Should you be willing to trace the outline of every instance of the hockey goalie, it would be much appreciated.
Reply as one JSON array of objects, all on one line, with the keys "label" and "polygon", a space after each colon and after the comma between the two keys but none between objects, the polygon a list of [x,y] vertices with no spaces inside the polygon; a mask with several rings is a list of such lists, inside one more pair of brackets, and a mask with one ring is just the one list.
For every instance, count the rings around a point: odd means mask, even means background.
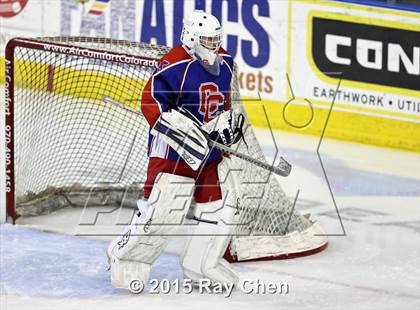
[{"label": "hockey goalie", "polygon": [[[194,282],[205,278],[213,282],[235,284],[239,277],[222,257],[230,240],[237,216],[237,180],[231,168],[231,159],[223,156],[221,150],[209,148],[208,139],[230,146],[241,138],[241,114],[230,109],[230,100],[229,96],[233,67],[233,59],[221,46],[222,27],[214,16],[201,11],[195,11],[184,21],[181,39],[182,45],[176,46],[160,59],[158,66],[143,90],[141,109],[150,126],[148,149],[149,158],[146,183],[144,189],[144,199],[137,201],[138,211],[129,227],[109,245],[108,252],[113,286],[129,289],[130,282],[134,279],[147,283],[151,267],[165,247],[169,236],[175,233],[184,220],[188,213],[195,223],[194,228],[187,240],[181,259],[184,276]],[[192,200],[195,200],[195,208],[191,209]]]}]

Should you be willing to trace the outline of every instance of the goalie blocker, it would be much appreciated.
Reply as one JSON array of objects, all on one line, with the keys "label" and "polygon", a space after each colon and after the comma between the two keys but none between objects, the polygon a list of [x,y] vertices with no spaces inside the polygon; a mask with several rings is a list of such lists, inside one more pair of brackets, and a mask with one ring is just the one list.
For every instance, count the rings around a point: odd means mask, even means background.
[{"label": "goalie blocker", "polygon": [[164,141],[176,151],[193,170],[198,170],[205,159],[209,152],[208,142],[206,137],[203,132],[199,129],[198,124],[190,118],[187,117],[173,109],[170,111],[162,113],[151,130],[151,134],[159,140]]},{"label": "goalie blocker", "polygon": [[193,170],[198,170],[204,161],[209,153],[209,139],[227,146],[229,146],[239,141],[242,136],[242,129],[244,122],[244,116],[240,113],[233,110],[223,112],[214,119],[204,125],[189,112],[186,109],[180,108],[177,110],[173,109],[167,112],[162,113],[152,128],[151,133],[156,138],[165,142],[173,148]]}]

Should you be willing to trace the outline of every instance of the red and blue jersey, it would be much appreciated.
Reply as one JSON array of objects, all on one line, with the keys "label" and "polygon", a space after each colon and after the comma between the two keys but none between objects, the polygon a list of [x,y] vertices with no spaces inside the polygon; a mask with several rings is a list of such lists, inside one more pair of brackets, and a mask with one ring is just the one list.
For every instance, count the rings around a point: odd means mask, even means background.
[{"label": "red and blue jersey", "polygon": [[[207,123],[219,115],[222,111],[230,109],[230,86],[233,69],[233,59],[225,50],[220,49],[219,54],[223,59],[220,68],[220,74],[217,76],[211,74],[202,66],[198,60],[190,56],[182,45],[178,45],[167,53],[164,57],[159,60],[157,68],[147,83],[143,91],[142,98],[141,111],[152,128],[161,113],[169,110],[174,107],[182,107],[186,109],[202,122]],[[169,145],[153,136],[149,132],[148,151],[148,156],[178,161],[184,161]],[[218,150],[212,150],[208,157],[207,162],[220,159],[222,153]]]}]

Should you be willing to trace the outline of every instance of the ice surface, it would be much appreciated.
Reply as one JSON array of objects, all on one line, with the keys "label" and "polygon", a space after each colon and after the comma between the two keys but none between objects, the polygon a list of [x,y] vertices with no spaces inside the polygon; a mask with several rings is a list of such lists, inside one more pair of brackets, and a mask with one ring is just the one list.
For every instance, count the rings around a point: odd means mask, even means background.
[{"label": "ice surface", "polygon": [[[25,291],[28,295],[35,296],[68,297],[92,297],[125,294],[124,290],[114,289],[111,285],[109,274],[106,270],[106,258],[105,253],[108,242],[77,238],[70,236],[33,230],[9,224],[4,224],[1,229],[2,247],[2,265],[8,268],[0,269],[0,276],[3,282],[3,287],[8,294],[21,294]],[[153,278],[166,278],[173,280],[178,277],[182,277],[178,257],[174,255],[164,254],[157,262],[152,274]]]},{"label": "ice surface", "polygon": [[[0,309],[160,309],[164,308],[187,309],[371,309],[420,309],[420,162],[418,154],[327,140],[323,142],[320,152],[340,216],[338,216],[316,153],[317,138],[276,132],[275,136],[281,150],[294,165],[291,177],[279,179],[287,195],[293,197],[299,189],[298,210],[312,213],[330,235],[329,248],[319,254],[298,259],[268,262],[234,264],[234,268],[239,272],[241,279],[257,279],[263,283],[276,282],[289,284],[290,291],[288,295],[247,294],[236,290],[229,299],[219,295],[201,294],[197,291],[187,295],[174,293],[156,295],[145,292],[139,296],[111,287],[106,265],[105,251],[107,243],[96,236],[84,237],[73,235],[81,218],[80,210],[75,209],[56,212],[48,216],[22,218],[16,226],[8,224],[0,225],[1,249],[0,287],[1,291]],[[152,268],[152,278],[173,280],[183,278],[177,255],[169,253],[178,253],[183,241],[178,239],[173,242],[167,253],[161,256]],[[268,157],[275,153],[265,130],[258,130],[258,136]],[[39,229],[45,229],[62,232],[58,233],[45,232]]]}]

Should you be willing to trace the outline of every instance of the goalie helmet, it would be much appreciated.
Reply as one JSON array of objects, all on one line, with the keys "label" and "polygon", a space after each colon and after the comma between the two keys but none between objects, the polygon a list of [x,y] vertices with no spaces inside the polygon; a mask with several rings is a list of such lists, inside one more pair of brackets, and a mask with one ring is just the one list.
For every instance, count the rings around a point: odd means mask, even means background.
[{"label": "goalie helmet", "polygon": [[222,60],[222,58],[218,55],[218,51],[221,45],[222,28],[219,21],[216,17],[201,10],[195,10],[188,18],[183,20],[183,28],[181,36],[181,41],[188,49],[191,56],[195,55],[206,70],[213,74],[218,75],[220,70],[219,66]]}]

